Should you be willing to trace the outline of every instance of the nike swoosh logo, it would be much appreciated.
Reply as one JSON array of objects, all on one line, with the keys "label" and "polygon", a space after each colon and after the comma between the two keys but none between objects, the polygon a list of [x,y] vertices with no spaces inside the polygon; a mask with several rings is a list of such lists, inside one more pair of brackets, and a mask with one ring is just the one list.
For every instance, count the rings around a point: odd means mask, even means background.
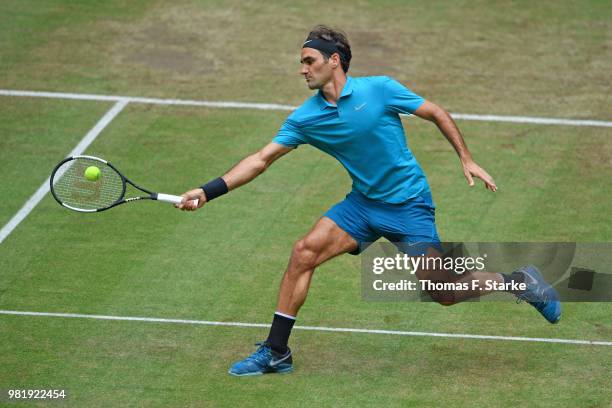
[{"label": "nike swoosh logo", "polygon": [[360,105],[354,107],[355,111],[359,111],[360,110],[367,105],[367,102],[365,102]]},{"label": "nike swoosh logo", "polygon": [[303,45],[304,45],[312,41],[313,40],[308,40],[304,42]]},{"label": "nike swoosh logo", "polygon": [[291,353],[290,351],[287,355],[280,359],[276,360],[271,360],[269,364],[272,368],[273,367],[281,363],[286,360],[290,357],[291,357]]}]

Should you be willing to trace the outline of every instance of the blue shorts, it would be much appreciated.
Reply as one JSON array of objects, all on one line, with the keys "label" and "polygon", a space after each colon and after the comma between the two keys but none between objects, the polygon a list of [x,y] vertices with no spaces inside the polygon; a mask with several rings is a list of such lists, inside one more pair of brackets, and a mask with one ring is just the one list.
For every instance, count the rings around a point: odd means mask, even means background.
[{"label": "blue shorts", "polygon": [[418,252],[422,252],[428,248],[433,247],[441,251],[440,242],[435,223],[435,206],[432,199],[431,193],[427,192],[422,195],[410,199],[402,203],[396,204],[386,203],[369,199],[357,191],[351,191],[344,200],[336,204],[323,215],[332,220],[341,228],[357,241],[359,245],[358,249],[350,254],[357,255],[369,245],[383,236],[396,245],[400,251],[414,255]]}]

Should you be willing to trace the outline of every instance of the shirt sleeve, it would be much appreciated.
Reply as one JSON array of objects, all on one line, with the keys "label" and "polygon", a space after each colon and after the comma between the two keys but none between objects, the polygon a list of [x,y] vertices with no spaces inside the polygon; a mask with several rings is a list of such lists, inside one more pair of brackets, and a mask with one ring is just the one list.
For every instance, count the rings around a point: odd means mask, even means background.
[{"label": "shirt sleeve", "polygon": [[305,139],[304,135],[299,128],[296,122],[290,118],[287,118],[275,137],[274,136],[273,142],[279,144],[292,148],[296,148],[302,144],[307,143]]},{"label": "shirt sleeve", "polygon": [[388,109],[396,113],[410,114],[415,111],[424,103],[425,99],[415,93],[397,81],[386,76],[383,85],[384,86],[385,104]]}]

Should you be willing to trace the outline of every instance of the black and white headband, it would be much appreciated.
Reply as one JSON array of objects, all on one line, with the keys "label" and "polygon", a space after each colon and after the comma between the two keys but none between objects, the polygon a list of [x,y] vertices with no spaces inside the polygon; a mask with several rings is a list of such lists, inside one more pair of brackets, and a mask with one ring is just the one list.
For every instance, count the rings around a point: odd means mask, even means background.
[{"label": "black and white headband", "polygon": [[323,53],[328,57],[337,52],[344,60],[344,54],[333,42],[322,39],[309,39],[304,42],[302,48],[311,48],[316,49]]}]

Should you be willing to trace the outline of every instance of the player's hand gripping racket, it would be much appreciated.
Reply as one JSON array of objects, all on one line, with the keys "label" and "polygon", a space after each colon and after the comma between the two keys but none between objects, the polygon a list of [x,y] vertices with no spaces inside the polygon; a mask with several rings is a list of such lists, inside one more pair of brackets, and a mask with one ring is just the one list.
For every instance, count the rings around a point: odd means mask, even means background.
[{"label": "player's hand gripping racket", "polygon": [[[110,163],[103,159],[91,156],[80,155],[66,158],[55,166],[50,178],[50,187],[53,197],[64,207],[81,212],[100,212],[128,202],[143,200],[154,200],[177,204],[181,203],[183,197],[172,195],[152,192],[137,185],[126,177]],[[125,198],[127,184],[129,184],[142,192],[146,193],[146,195]]]}]

